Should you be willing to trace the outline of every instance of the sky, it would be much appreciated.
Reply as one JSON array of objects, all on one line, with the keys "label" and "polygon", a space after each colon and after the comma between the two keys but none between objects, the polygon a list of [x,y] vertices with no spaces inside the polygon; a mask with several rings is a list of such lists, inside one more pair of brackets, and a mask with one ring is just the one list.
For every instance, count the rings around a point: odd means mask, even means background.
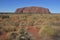
[{"label": "sky", "polygon": [[0,12],[15,12],[17,8],[27,7],[32,6],[42,7],[47,8],[49,9],[51,13],[60,13],[60,0],[0,0]]}]

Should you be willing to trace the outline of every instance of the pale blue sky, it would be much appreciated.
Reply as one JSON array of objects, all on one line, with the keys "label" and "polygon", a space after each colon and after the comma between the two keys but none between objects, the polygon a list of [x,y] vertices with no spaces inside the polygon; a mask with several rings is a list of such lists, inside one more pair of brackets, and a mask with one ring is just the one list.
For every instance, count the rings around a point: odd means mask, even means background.
[{"label": "pale blue sky", "polygon": [[47,8],[51,11],[49,12],[56,13],[60,13],[60,0],[0,0],[0,12],[16,12],[14,11],[18,8],[30,6],[35,6]]}]

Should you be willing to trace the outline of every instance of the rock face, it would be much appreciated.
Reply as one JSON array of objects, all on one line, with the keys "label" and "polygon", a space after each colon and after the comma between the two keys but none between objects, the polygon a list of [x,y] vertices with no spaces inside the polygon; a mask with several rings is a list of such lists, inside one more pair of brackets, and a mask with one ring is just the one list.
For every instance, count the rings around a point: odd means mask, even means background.
[{"label": "rock face", "polygon": [[23,8],[18,8],[16,11],[16,13],[46,13],[44,14],[48,13],[49,14],[50,13],[49,9],[40,7],[25,7]]}]

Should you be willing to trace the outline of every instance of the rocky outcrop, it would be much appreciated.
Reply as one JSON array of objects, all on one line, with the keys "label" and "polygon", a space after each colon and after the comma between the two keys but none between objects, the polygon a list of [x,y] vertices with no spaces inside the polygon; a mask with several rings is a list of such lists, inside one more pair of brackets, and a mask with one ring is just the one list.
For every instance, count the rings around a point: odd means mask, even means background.
[{"label": "rocky outcrop", "polygon": [[49,14],[50,13],[49,9],[41,7],[23,7],[25,8],[20,8],[16,9],[16,13],[48,13]]}]

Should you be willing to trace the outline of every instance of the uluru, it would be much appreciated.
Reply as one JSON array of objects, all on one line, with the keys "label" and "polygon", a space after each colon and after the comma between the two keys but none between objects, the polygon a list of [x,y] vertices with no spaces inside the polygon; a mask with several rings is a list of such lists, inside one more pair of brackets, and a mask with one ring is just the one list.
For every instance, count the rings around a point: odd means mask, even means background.
[{"label": "uluru", "polygon": [[17,8],[15,12],[18,13],[41,13],[50,14],[50,12],[48,8],[38,7],[34,6],[30,6],[32,7],[29,7]]}]

